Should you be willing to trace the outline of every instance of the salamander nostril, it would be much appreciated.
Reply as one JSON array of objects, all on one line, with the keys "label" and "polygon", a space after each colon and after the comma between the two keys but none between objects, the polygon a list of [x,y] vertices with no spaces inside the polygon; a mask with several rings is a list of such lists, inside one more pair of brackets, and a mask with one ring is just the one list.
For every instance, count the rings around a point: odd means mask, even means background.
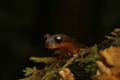
[{"label": "salamander nostril", "polygon": [[49,33],[48,35],[47,33],[44,37],[44,39],[46,39],[50,37]]}]

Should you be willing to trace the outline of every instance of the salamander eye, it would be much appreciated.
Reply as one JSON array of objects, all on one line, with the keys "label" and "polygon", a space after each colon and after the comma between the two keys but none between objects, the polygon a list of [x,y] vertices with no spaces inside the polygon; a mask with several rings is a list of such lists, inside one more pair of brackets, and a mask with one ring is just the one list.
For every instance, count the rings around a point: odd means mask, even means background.
[{"label": "salamander eye", "polygon": [[56,38],[55,36],[55,40],[57,43],[61,43],[62,41],[62,37],[58,36]]}]

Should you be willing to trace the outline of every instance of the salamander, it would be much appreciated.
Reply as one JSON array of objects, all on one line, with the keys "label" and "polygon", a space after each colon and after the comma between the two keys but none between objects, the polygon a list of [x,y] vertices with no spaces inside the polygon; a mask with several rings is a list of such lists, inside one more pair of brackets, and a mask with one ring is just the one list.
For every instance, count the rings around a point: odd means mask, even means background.
[{"label": "salamander", "polygon": [[45,47],[49,49],[62,49],[62,52],[58,55],[61,57],[68,55],[68,52],[70,55],[77,54],[82,54],[80,48],[84,48],[85,46],[79,43],[73,38],[70,36],[62,34],[58,34],[50,35],[48,33],[45,37],[46,39],[45,43]]}]

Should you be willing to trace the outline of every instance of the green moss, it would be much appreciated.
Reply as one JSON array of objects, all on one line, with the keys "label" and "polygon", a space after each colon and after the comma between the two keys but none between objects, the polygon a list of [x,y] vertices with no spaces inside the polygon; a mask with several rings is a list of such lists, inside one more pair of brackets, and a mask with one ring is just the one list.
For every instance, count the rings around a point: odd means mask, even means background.
[{"label": "green moss", "polygon": [[86,65],[86,72],[90,72],[89,71],[94,73],[96,71],[96,67],[95,69],[96,65],[95,64],[97,59],[99,59],[99,57],[97,51],[97,45],[96,45],[90,48],[86,48],[82,49],[85,55],[86,54],[87,56],[83,58],[82,55],[78,54],[76,54],[72,57],[68,59],[58,59],[54,57],[31,57],[30,60],[32,60],[36,62],[37,62],[36,64],[39,62],[44,62],[46,64],[50,63],[49,64],[51,65],[46,65],[46,67],[44,69],[40,70],[35,67],[31,68],[28,67],[24,70],[22,71],[26,74],[24,74],[25,76],[26,77],[19,80],[51,80],[56,79],[54,80],[59,80],[59,74],[58,76],[59,71],[68,66],[72,64],[73,63],[78,62],[83,64],[79,64],[82,65],[89,63],[92,63],[88,65]]}]

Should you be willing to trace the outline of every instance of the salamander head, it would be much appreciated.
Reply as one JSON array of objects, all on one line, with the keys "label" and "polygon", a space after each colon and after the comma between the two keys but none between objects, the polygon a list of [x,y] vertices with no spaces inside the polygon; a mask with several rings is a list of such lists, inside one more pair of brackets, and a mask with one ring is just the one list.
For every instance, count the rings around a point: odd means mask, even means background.
[{"label": "salamander head", "polygon": [[62,48],[72,45],[70,44],[75,42],[75,41],[72,37],[62,34],[56,34],[51,36],[47,34],[45,37],[46,37],[45,46],[45,47],[51,49]]}]

